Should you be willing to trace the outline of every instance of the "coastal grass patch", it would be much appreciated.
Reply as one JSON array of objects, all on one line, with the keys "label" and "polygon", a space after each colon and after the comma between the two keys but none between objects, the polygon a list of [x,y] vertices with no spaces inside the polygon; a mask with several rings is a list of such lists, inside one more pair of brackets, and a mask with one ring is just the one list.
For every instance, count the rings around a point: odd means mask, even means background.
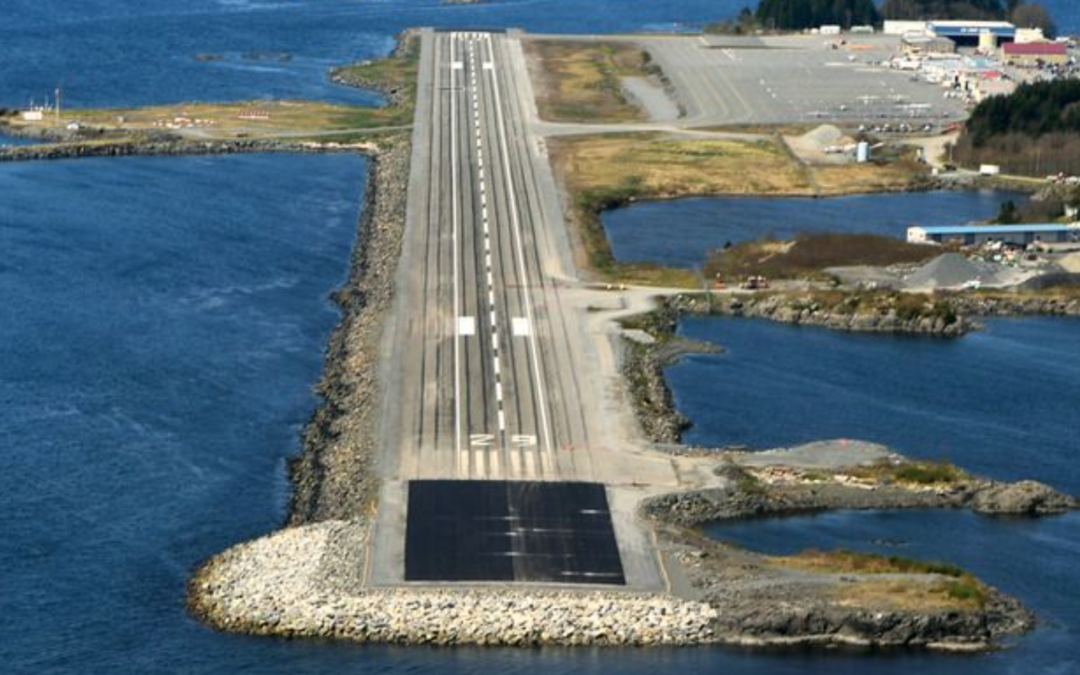
[{"label": "coastal grass patch", "polygon": [[858,581],[845,584],[838,589],[838,598],[843,602],[868,606],[890,605],[908,609],[917,609],[957,607],[974,609],[984,606],[990,593],[984,584],[970,573],[953,563],[921,560],[895,555],[884,555],[840,549],[831,551],[821,551],[812,549],[788,556],[775,556],[768,558],[773,565],[807,572],[834,575],[858,575]]},{"label": "coastal grass patch", "polygon": [[711,252],[705,266],[705,275],[711,278],[720,275],[727,278],[735,278],[758,275],[776,279],[788,279],[820,276],[825,268],[858,265],[883,266],[924,262],[941,253],[932,247],[912,244],[888,237],[864,234],[814,234],[800,236],[791,241],[764,240],[743,242],[727,248]]},{"label": "coastal grass patch", "polygon": [[827,164],[812,164],[807,167],[822,195],[833,196],[879,192],[892,192],[923,187],[929,174],[926,166],[908,158],[902,158],[892,161],[867,163]]},{"label": "coastal grass patch", "polygon": [[533,62],[536,73],[538,111],[542,119],[556,122],[587,123],[605,122],[612,123],[647,121],[647,116],[643,110],[628,99],[623,90],[621,77],[646,77],[659,74],[659,70],[647,52],[632,44],[613,42],[586,42],[547,40],[526,40],[523,44],[526,53]]},{"label": "coastal grass patch", "polygon": [[871,579],[839,586],[836,591],[836,600],[842,605],[872,608],[886,608],[917,612],[934,611],[973,611],[986,606],[987,590],[978,582],[908,579]]},{"label": "coastal grass patch", "polygon": [[840,549],[829,551],[811,549],[789,556],[773,557],[772,561],[778,564],[807,571],[835,574],[888,574],[923,575],[930,574],[960,579],[970,576],[961,568],[951,563],[932,561],[925,561],[897,555],[884,555]]},{"label": "coastal grass patch", "polygon": [[883,484],[893,484],[923,486],[947,486],[970,481],[972,476],[948,460],[918,460],[899,463],[882,462],[870,465],[846,470],[849,474]]},{"label": "coastal grass patch", "polygon": [[622,134],[553,139],[548,143],[553,162],[569,195],[569,214],[580,266],[611,280],[653,283],[689,288],[700,288],[700,276],[686,272],[661,272],[659,267],[621,265],[615,259],[600,219],[602,211],[644,199],[661,199],[700,195],[729,194],[733,195],[770,194],[807,195],[813,192],[799,167],[774,140],[748,141],[722,139],[687,139],[652,133]]}]

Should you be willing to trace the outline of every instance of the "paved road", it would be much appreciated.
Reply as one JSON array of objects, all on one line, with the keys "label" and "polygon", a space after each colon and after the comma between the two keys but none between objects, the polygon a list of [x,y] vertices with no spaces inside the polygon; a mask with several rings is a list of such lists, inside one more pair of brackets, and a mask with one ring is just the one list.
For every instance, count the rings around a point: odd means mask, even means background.
[{"label": "paved road", "polygon": [[551,226],[562,222],[547,163],[525,129],[523,109],[529,89],[505,36],[487,33],[425,33],[416,125],[421,126],[414,161],[396,333],[398,416],[399,478],[528,479],[589,478],[591,473],[584,450],[589,442],[567,322],[549,269],[559,265]]}]

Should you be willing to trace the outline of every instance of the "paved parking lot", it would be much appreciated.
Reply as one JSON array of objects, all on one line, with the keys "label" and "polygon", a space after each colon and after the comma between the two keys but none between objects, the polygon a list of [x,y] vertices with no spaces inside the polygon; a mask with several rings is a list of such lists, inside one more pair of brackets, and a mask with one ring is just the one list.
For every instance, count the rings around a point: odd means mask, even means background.
[{"label": "paved parking lot", "polygon": [[854,37],[849,45],[834,50],[825,46],[829,39],[817,35],[774,38],[711,37],[645,38],[640,40],[665,71],[686,114],[685,124],[760,124],[830,122],[846,124],[895,125],[903,122],[919,127],[928,124],[943,126],[964,118],[963,104],[945,97],[942,88],[914,80],[912,74],[880,66],[881,62],[895,55],[896,39],[883,36]]}]

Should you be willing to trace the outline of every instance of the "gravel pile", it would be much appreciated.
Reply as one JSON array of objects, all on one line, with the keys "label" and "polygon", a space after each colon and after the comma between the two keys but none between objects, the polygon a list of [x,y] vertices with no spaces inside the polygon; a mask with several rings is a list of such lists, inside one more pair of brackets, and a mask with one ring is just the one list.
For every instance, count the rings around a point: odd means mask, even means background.
[{"label": "gravel pile", "polygon": [[459,644],[523,646],[540,645],[681,645],[713,642],[712,624],[718,613],[706,604],[662,596],[624,592],[574,590],[566,591],[489,588],[419,589],[406,588],[361,590],[358,584],[347,590],[339,575],[342,560],[363,550],[365,527],[356,523],[332,521],[290,529],[235,547],[208,562],[191,581],[190,600],[193,611],[220,629],[244,633],[331,638],[365,642],[450,645]]},{"label": "gravel pile", "polygon": [[841,130],[835,126],[831,125],[822,125],[799,137],[799,140],[818,151],[822,151],[831,146],[836,146],[847,140]]},{"label": "gravel pile", "polygon": [[1075,274],[1080,274],[1080,252],[1076,253],[1072,253],[1065,256],[1058,261],[1058,265],[1067,272]]},{"label": "gravel pile", "polygon": [[969,259],[959,253],[947,253],[935,258],[906,277],[905,284],[909,289],[958,289],[969,283],[977,282],[983,287],[999,287],[1017,284],[1027,278],[1025,274],[1001,265]]}]

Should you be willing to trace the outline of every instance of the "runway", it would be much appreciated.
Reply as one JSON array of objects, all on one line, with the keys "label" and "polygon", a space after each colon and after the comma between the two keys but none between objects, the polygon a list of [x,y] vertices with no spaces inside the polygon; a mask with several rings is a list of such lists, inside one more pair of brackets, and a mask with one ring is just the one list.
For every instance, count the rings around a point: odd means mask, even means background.
[{"label": "runway", "polygon": [[[506,566],[469,563],[470,537],[445,537],[437,550],[446,565],[420,571],[417,533],[437,530],[438,505],[424,500],[426,516],[410,513],[413,486],[455,480],[457,495],[484,494],[490,482],[553,484],[527,503],[509,500],[509,515],[559,513],[565,483],[587,484],[604,495],[610,507],[594,515],[613,530],[621,564],[598,563],[577,552],[555,567],[518,561],[512,576],[517,581],[553,583],[623,583],[638,590],[662,588],[664,581],[654,546],[636,521],[635,505],[645,485],[674,485],[678,479],[669,461],[629,451],[618,439],[626,438],[621,406],[611,398],[615,383],[600,379],[617,372],[612,353],[600,345],[574,271],[560,197],[541,135],[536,133],[535,99],[519,37],[511,33],[422,31],[404,239],[395,279],[395,299],[385,329],[379,372],[383,386],[379,438],[383,449],[377,469],[382,482],[365,583],[384,586],[433,580],[483,581],[476,576],[506,579]],[[560,534],[512,551],[592,551],[591,538],[559,525]],[[490,523],[509,516],[496,509],[490,512],[463,511],[458,523]],[[502,537],[526,537],[536,527],[507,520]],[[463,505],[446,503],[449,514]]]},{"label": "runway", "polygon": [[517,69],[502,33],[425,33],[416,123],[423,129],[414,159],[421,174],[410,188],[410,222],[407,226],[398,337],[401,404],[398,441],[401,478],[526,479],[589,478],[588,458],[577,454],[590,442],[574,374],[576,367],[557,288],[544,269],[556,255],[550,232],[553,222],[561,227],[561,217],[545,161],[530,144],[523,123],[523,71]]}]

